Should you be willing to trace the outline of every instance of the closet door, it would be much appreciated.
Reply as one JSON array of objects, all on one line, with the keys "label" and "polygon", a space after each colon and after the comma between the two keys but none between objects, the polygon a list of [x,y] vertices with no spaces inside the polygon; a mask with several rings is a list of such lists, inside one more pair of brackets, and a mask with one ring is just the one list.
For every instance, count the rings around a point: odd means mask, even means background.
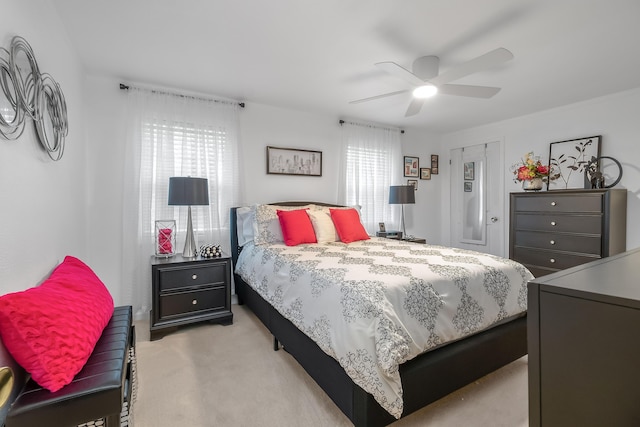
[{"label": "closet door", "polygon": [[490,143],[477,145],[451,150],[451,166],[450,170],[451,196],[450,200],[452,217],[451,228],[452,246],[504,256],[504,222],[501,217],[504,210],[504,198],[502,192],[503,187],[500,163],[500,143],[495,141]]}]

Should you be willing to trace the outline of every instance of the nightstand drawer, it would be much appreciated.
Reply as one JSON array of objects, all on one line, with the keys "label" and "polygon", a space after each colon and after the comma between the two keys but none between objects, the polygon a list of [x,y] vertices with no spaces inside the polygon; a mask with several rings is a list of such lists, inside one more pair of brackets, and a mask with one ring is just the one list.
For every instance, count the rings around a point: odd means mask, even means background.
[{"label": "nightstand drawer", "polygon": [[540,232],[528,231],[515,231],[515,245],[527,247],[563,251],[585,253],[597,255],[601,255],[601,237],[584,235]]},{"label": "nightstand drawer", "polygon": [[602,228],[602,217],[599,215],[573,215],[551,214],[530,214],[520,213],[515,215],[515,230],[549,231],[550,232],[568,232],[599,235]]},{"label": "nightstand drawer", "polygon": [[188,269],[181,267],[168,268],[160,270],[159,275],[159,288],[161,292],[174,289],[211,284],[220,284],[225,282],[226,278],[226,262],[222,262],[218,264],[211,264],[204,266],[193,266]]},{"label": "nightstand drawer", "polygon": [[532,265],[550,269],[564,269],[582,264],[599,259],[599,256],[593,256],[569,254],[545,250],[536,250],[528,248],[516,247],[514,250],[514,255],[513,259],[523,264]]},{"label": "nightstand drawer", "polygon": [[585,194],[583,195],[546,195],[535,197],[520,197],[515,200],[515,211],[519,212],[523,211],[538,212],[571,212],[598,213],[602,212],[602,194]]},{"label": "nightstand drawer", "polygon": [[226,288],[222,286],[215,288],[195,291],[182,292],[160,296],[160,319],[177,315],[183,316],[188,313],[226,309]]}]

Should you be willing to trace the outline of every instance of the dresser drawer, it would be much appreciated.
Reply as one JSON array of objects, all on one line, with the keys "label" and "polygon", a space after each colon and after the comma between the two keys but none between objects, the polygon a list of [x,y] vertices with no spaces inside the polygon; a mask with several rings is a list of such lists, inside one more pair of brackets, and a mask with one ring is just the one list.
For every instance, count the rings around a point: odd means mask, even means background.
[{"label": "dresser drawer", "polygon": [[175,267],[162,269],[159,272],[159,287],[161,292],[169,290],[210,284],[220,284],[225,282],[227,273],[226,271],[227,265],[224,261],[218,264],[211,264],[204,266],[191,266],[188,268],[183,267],[179,268]]},{"label": "dresser drawer", "polygon": [[550,194],[533,197],[516,197],[514,209],[518,212],[526,211],[533,212],[570,212],[593,213],[601,213],[603,208],[602,194],[598,194],[554,195]]},{"label": "dresser drawer", "polygon": [[561,251],[585,253],[597,255],[601,255],[601,237],[584,235],[527,231],[515,231],[515,245],[528,247]]},{"label": "dresser drawer", "polygon": [[192,313],[206,311],[221,310],[226,308],[226,289],[223,285],[215,288],[194,291],[180,292],[173,294],[169,294],[160,296],[159,307],[160,311],[159,315],[160,319],[178,315],[183,316],[188,313]]},{"label": "dresser drawer", "polygon": [[559,232],[578,233],[599,235],[602,228],[602,219],[601,215],[578,215],[556,214],[535,214],[519,213],[515,215],[515,230],[545,231],[554,232]]},{"label": "dresser drawer", "polygon": [[579,255],[569,254],[545,250],[538,250],[529,248],[515,247],[514,250],[514,260],[524,264],[532,265],[550,269],[564,269],[596,260],[601,258],[599,256]]}]

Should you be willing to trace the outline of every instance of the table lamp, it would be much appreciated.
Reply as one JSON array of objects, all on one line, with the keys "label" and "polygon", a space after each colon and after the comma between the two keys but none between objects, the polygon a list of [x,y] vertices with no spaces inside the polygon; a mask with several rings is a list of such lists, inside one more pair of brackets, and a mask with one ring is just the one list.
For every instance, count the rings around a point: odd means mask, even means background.
[{"label": "table lamp", "polygon": [[402,204],[402,213],[401,224],[403,235],[403,239],[407,238],[405,227],[404,210],[404,204],[415,204],[415,187],[411,185],[403,185],[401,186],[390,186],[389,199],[389,204]]},{"label": "table lamp", "polygon": [[208,205],[209,201],[208,182],[206,178],[183,177],[170,177],[169,182],[168,204],[175,206],[188,206],[188,212],[187,229],[183,253],[183,257],[188,258],[192,258],[197,256],[197,246],[192,224],[191,206],[202,205]]}]

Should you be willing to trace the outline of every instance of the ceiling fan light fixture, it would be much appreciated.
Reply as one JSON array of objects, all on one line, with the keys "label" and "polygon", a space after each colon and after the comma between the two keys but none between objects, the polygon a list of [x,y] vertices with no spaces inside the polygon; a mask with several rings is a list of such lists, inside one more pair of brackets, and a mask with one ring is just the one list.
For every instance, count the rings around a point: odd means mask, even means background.
[{"label": "ceiling fan light fixture", "polygon": [[416,88],[412,92],[414,97],[420,99],[425,99],[433,96],[438,92],[438,88],[433,85],[427,84],[429,85],[423,85]]}]

